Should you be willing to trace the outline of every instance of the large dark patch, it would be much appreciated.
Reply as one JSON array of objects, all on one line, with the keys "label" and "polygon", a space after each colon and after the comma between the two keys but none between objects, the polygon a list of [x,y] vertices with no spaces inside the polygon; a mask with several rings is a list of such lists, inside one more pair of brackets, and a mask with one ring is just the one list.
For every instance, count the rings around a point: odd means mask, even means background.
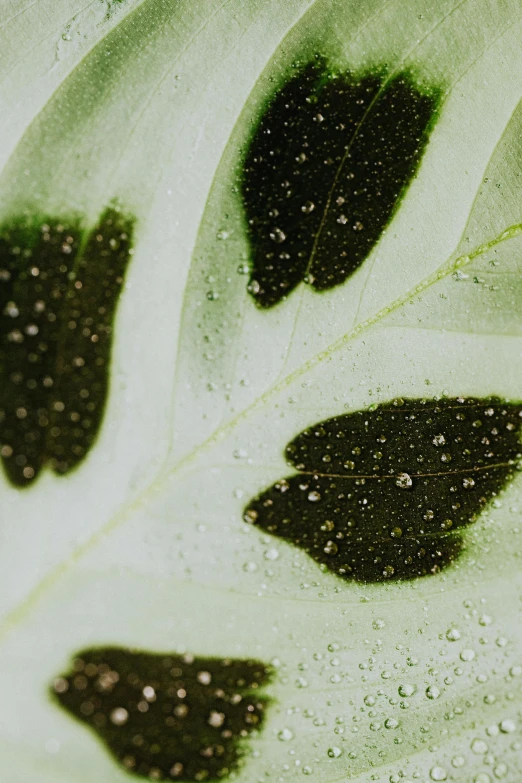
[{"label": "large dark patch", "polygon": [[287,459],[299,472],[276,483],[251,502],[244,513],[246,520],[306,551],[313,559],[344,579],[372,582],[394,579],[410,579],[438,572],[456,558],[462,546],[460,530],[475,520],[485,506],[503,487],[512,476],[521,455],[519,436],[522,407],[493,399],[475,401],[459,398],[440,401],[409,400],[386,404],[375,410],[342,415],[319,423],[298,435],[286,448]]},{"label": "large dark patch", "polygon": [[246,738],[261,726],[268,700],[257,693],[258,689],[270,680],[270,670],[258,661],[220,660],[173,654],[163,655],[113,648],[82,651],[75,660],[72,670],[55,680],[52,694],[70,713],[93,728],[126,771],[154,780],[210,781],[223,778],[240,766]]},{"label": "large dark patch", "polygon": [[406,72],[389,78],[383,73],[371,73],[357,80],[349,74],[332,75],[321,60],[297,71],[276,94],[261,117],[246,154],[242,182],[242,193],[251,249],[251,274],[249,289],[258,306],[269,308],[284,298],[303,280],[318,290],[329,289],[345,281],[362,263],[382,234],[418,166],[439,101],[439,92],[420,92]]},{"label": "large dark patch", "polygon": [[0,231],[0,431],[1,453],[5,470],[12,483],[22,487],[34,480],[46,462],[58,473],[66,473],[86,455],[98,432],[108,391],[108,374],[115,312],[129,258],[133,222],[110,208],[101,217],[98,225],[89,233],[82,231],[77,221],[55,220],[28,221],[23,217]]}]

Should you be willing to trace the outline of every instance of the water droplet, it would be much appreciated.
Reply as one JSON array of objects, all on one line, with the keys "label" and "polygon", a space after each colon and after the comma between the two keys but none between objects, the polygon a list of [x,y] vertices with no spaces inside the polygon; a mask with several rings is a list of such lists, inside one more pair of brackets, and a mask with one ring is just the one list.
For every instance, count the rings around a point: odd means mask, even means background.
[{"label": "water droplet", "polygon": [[452,276],[455,281],[460,281],[465,280],[469,278],[469,275],[465,273],[460,270],[458,270],[454,272]]},{"label": "water droplet", "polygon": [[395,485],[402,489],[408,489],[412,487],[413,483],[411,476],[407,473],[401,473],[396,476]]},{"label": "water droplet", "polygon": [[341,756],[343,751],[339,748],[335,746],[328,748],[328,756],[332,758],[337,758]]},{"label": "water droplet", "polygon": [[286,239],[286,234],[279,228],[274,228],[274,229],[270,234],[270,239],[276,243],[279,244],[283,243]]},{"label": "water droplet", "polygon": [[426,697],[432,700],[439,698],[440,694],[440,690],[438,687],[434,685],[430,685],[426,690]]},{"label": "water droplet", "polygon": [[516,725],[514,721],[510,719],[504,719],[500,724],[500,728],[501,732],[506,733],[513,733],[516,729]]},{"label": "water droplet", "polygon": [[415,685],[409,684],[401,684],[398,689],[399,695],[403,697],[410,697],[415,693],[416,689]]},{"label": "water droplet", "polygon": [[293,733],[290,729],[286,727],[279,731],[279,732],[277,736],[280,741],[289,741],[293,739]]},{"label": "water droplet", "polygon": [[325,546],[324,549],[325,554],[329,555],[333,555],[337,554],[338,550],[338,545],[334,542],[330,540],[329,540]]},{"label": "water droplet", "polygon": [[142,693],[144,697],[148,702],[152,702],[156,701],[156,694],[155,689],[151,686],[146,686],[142,689]]},{"label": "water droplet", "polygon": [[214,728],[219,728],[224,725],[225,718],[225,714],[217,711],[213,709],[210,713],[207,723]]},{"label": "water droplet", "polygon": [[447,778],[447,773],[445,769],[439,766],[434,766],[430,771],[430,776],[433,781],[445,781]]},{"label": "water droplet", "polygon": [[110,715],[110,719],[113,724],[117,726],[121,726],[125,725],[128,720],[129,714],[127,710],[121,706],[117,708],[113,709]]},{"label": "water droplet", "polygon": [[465,662],[469,662],[475,659],[475,652],[470,649],[466,649],[461,651],[460,655],[460,659]]},{"label": "water droplet", "polygon": [[459,630],[455,628],[450,628],[446,633],[446,637],[448,641],[456,641],[460,639],[461,635]]},{"label": "water droplet", "polygon": [[465,764],[465,758],[462,756],[455,756],[454,758],[453,756],[451,763],[454,768],[462,768]]}]

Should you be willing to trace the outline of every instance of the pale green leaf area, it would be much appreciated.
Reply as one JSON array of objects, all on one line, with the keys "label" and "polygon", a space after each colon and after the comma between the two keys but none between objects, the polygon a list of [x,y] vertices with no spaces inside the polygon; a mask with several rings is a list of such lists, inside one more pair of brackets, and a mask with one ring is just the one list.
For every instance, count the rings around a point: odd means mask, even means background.
[{"label": "pale green leaf area", "polygon": [[[277,674],[266,690],[273,702],[236,781],[365,781],[398,782],[440,780],[519,783],[522,778],[522,604],[521,547],[522,474],[467,528],[465,554],[443,573],[402,584],[356,585],[324,572],[302,552],[244,523],[241,516],[248,500],[288,472],[282,449],[299,431],[324,418],[399,397],[476,395],[522,400],[521,176],[522,8],[518,0],[366,0],[147,0],[116,3],[3,2],[0,82],[2,90],[0,212],[4,219],[28,211],[82,214],[90,222],[114,199],[136,215],[136,246],[116,319],[109,402],[100,436],[83,465],[65,478],[47,474],[23,492],[1,481],[0,780],[15,783],[111,783],[129,780],[95,736],[57,707],[48,696],[49,684],[80,648],[114,645],[208,656],[252,657],[273,664]],[[256,309],[246,290],[247,276],[236,271],[248,262],[248,247],[237,183],[241,157],[264,103],[296,63],[317,52],[355,71],[386,64],[389,74],[407,68],[421,84],[440,86],[444,99],[418,173],[391,224],[365,263],[344,285],[321,295],[302,285],[271,312]]]}]

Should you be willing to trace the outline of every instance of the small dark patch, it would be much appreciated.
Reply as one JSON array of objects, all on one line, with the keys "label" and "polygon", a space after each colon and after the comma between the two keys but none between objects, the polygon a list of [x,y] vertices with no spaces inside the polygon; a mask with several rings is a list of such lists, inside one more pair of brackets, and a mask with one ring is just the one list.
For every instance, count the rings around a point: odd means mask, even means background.
[{"label": "small dark patch", "polygon": [[519,436],[522,406],[503,403],[495,398],[475,401],[459,398],[440,401],[400,400],[371,411],[362,411],[332,418],[303,431],[286,448],[286,459],[300,472],[278,482],[252,501],[245,511],[245,520],[305,550],[312,558],[343,578],[366,582],[415,578],[438,572],[457,557],[462,547],[461,528],[475,521],[488,502],[499,493],[514,473],[522,451]]},{"label": "small dark patch", "polygon": [[22,219],[0,230],[0,426],[1,454],[6,474],[14,485],[24,486],[33,481],[46,462],[59,474],[70,470],[86,455],[98,432],[106,402],[114,316],[129,258],[133,222],[113,209],[107,209],[94,229],[87,234],[81,230],[78,221],[61,221],[50,219],[30,223]]},{"label": "small dark patch", "polygon": [[388,79],[384,73],[373,73],[357,79],[350,74],[332,75],[321,60],[299,70],[277,93],[264,113],[250,143],[244,163],[242,193],[251,249],[251,274],[249,290],[258,306],[269,308],[283,299],[303,280],[317,290],[329,289],[345,281],[362,263],[380,237],[414,175],[425,147],[441,95],[433,89],[430,94],[420,92],[406,72]]},{"label": "small dark patch", "polygon": [[161,655],[114,648],[82,651],[75,660],[71,671],[56,679],[52,691],[53,695],[66,710],[95,730],[113,755],[126,771],[154,780],[208,781],[222,779],[241,765],[245,739],[262,726],[268,699],[256,692],[271,679],[270,669],[257,661],[222,660],[172,654]]}]

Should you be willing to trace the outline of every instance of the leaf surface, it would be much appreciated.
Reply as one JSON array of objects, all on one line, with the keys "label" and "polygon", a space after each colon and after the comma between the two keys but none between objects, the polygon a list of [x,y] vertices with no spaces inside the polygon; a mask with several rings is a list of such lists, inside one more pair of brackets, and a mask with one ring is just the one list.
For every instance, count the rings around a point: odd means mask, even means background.
[{"label": "leaf surface", "polygon": [[54,681],[53,692],[61,705],[97,732],[121,764],[131,773],[151,779],[170,779],[197,780],[224,778],[239,766],[243,739],[261,726],[267,700],[255,692],[269,677],[269,672],[261,664],[251,661],[196,659],[192,656],[160,655],[116,649],[84,650],[75,658],[72,671]]},{"label": "leaf surface", "polygon": [[[274,672],[262,691],[270,701],[260,733],[246,737],[235,780],[337,781],[447,780],[520,782],[520,617],[520,473],[496,483],[476,521],[458,528],[463,550],[446,568],[423,578],[362,582],[324,570],[300,548],[242,520],[245,507],[289,473],[284,447],[319,422],[359,420],[364,410],[373,417],[392,400],[500,400],[492,407],[517,412],[521,396],[519,267],[521,227],[520,81],[522,20],[519,0],[491,4],[481,0],[385,0],[191,1],[124,3],[101,28],[78,18],[86,37],[51,73],[55,42],[62,41],[63,23],[80,12],[76,2],[62,0],[54,17],[47,4],[29,4],[20,18],[37,45],[33,54],[20,44],[21,22],[13,22],[7,67],[0,72],[6,109],[0,128],[4,160],[0,191],[2,226],[17,216],[80,216],[88,231],[114,198],[135,218],[133,253],[115,318],[103,425],[79,468],[57,477],[45,469],[25,492],[4,480],[1,496],[0,776],[14,783],[120,783],[130,776],[102,741],[49,697],[49,686],[82,650],[146,651],[149,656],[194,654],[195,660],[259,661]],[[255,307],[247,288],[252,251],[242,189],[245,156],[269,104],[316,54],[338,75],[407,74],[418,91],[440,90],[440,109],[416,172],[357,271],[319,296],[311,285],[298,285],[282,306]],[[39,42],[39,29],[55,38]]]},{"label": "leaf surface", "polygon": [[2,427],[0,431],[3,462],[8,476],[15,485],[24,486],[33,480],[48,460],[56,473],[66,473],[84,457],[95,439],[102,417],[107,391],[110,362],[112,324],[131,249],[132,223],[110,208],[103,214],[97,226],[82,240],[80,226],[54,220],[40,221],[38,225],[26,225],[24,219],[13,226],[6,227],[0,236],[0,307],[2,311],[0,345],[2,391],[1,406]]},{"label": "leaf surface", "polygon": [[374,410],[347,414],[320,423],[304,431],[286,447],[286,458],[300,473],[281,480],[254,500],[246,509],[245,520],[303,549],[315,560],[342,577],[368,582],[392,579],[413,579],[438,572],[457,558],[462,545],[460,529],[475,520],[488,502],[497,495],[514,473],[520,458],[520,406],[506,406],[494,399],[476,401],[460,398],[431,403],[426,400],[398,400]]},{"label": "leaf surface", "polygon": [[329,289],[345,281],[363,262],[389,221],[419,162],[437,106],[437,91],[423,95],[404,72],[390,77],[378,73],[365,75],[357,79],[352,75],[329,73],[326,63],[314,62],[293,75],[269,105],[250,144],[244,165],[242,190],[251,248],[252,266],[249,289],[256,303],[265,308],[272,306],[284,298],[303,280],[319,291]]}]

